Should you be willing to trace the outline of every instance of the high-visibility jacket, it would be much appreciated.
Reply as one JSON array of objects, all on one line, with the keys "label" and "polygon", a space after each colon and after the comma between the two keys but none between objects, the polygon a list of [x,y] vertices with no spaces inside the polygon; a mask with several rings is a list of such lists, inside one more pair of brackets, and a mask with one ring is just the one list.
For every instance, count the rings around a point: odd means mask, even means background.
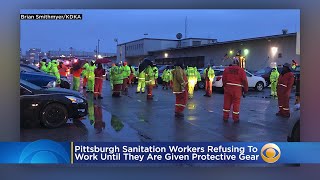
[{"label": "high-visibility jacket", "polygon": [[173,79],[172,71],[174,70],[168,70],[169,76],[169,81],[172,81]]},{"label": "high-visibility jacket", "polygon": [[197,71],[197,81],[200,82],[201,80],[201,75],[199,71]]},{"label": "high-visibility jacket", "polygon": [[85,63],[82,68],[83,68],[82,75],[82,76],[87,78],[87,69],[89,66],[89,64],[87,63]]},{"label": "high-visibility jacket", "polygon": [[145,81],[146,79],[145,69],[144,71],[143,69],[143,71],[139,73],[139,69],[136,73],[137,75],[136,76],[139,80],[140,81]]},{"label": "high-visibility jacket", "polygon": [[169,69],[165,69],[162,74],[162,77],[161,77],[164,82],[169,82],[170,80],[170,78],[171,74],[170,76],[171,73]]},{"label": "high-visibility jacket", "polygon": [[209,78],[210,81],[214,81],[213,80],[215,76],[214,70],[210,67],[208,68],[206,68],[204,72],[205,74],[205,78]]},{"label": "high-visibility jacket", "polygon": [[95,77],[95,73],[94,72],[97,67],[94,65],[90,65],[86,68],[87,72],[87,78],[90,79],[94,79]]},{"label": "high-visibility jacket", "polygon": [[196,71],[194,67],[188,67],[186,71],[186,74],[188,78],[192,77],[193,78],[197,76]]},{"label": "high-visibility jacket", "polygon": [[110,76],[113,84],[123,84],[123,73],[122,68],[117,66],[113,66],[110,71]]},{"label": "high-visibility jacket", "polygon": [[40,70],[45,71],[43,72],[47,72],[47,67],[45,62],[42,61],[40,62],[41,66]]},{"label": "high-visibility jacket", "polygon": [[273,83],[273,82],[277,83],[278,82],[279,74],[278,70],[275,69],[274,71],[273,69],[270,75],[270,82]]},{"label": "high-visibility jacket", "polygon": [[229,66],[224,70],[222,78],[223,85],[224,87],[229,86],[239,87],[239,88],[243,87],[245,94],[248,90],[248,84],[247,77],[245,72],[241,67],[237,66]]},{"label": "high-visibility jacket", "polygon": [[154,65],[153,70],[155,79],[157,79],[159,76],[158,72],[158,68],[155,66]]},{"label": "high-visibility jacket", "polygon": [[46,72],[50,74],[51,73],[52,63],[53,62],[48,62],[48,63],[47,67]]},{"label": "high-visibility jacket", "polygon": [[51,63],[51,69],[50,73],[56,77],[57,79],[57,83],[60,83],[60,74],[58,68],[58,62],[55,60],[54,59]]},{"label": "high-visibility jacket", "polygon": [[145,69],[146,79],[146,83],[150,85],[154,85],[155,83],[155,72],[154,72],[152,67],[150,66],[149,66]]},{"label": "high-visibility jacket", "polygon": [[126,78],[130,76],[131,71],[129,66],[127,65],[123,66],[121,66],[123,74],[122,73],[124,79],[125,78]]}]

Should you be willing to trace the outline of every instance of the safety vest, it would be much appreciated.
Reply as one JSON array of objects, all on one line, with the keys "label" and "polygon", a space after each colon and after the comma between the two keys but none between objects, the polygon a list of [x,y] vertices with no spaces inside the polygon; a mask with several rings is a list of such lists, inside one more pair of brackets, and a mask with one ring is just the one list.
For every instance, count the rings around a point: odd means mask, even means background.
[{"label": "safety vest", "polygon": [[123,73],[122,68],[117,66],[113,66],[111,69],[111,77],[114,85],[115,84],[123,84]]},{"label": "safety vest", "polygon": [[96,68],[96,66],[95,65],[91,65],[87,67],[87,78],[90,79],[94,79],[95,77],[94,71]]},{"label": "safety vest", "polygon": [[121,66],[122,71],[123,73],[123,77],[126,78],[130,76],[131,71],[129,66],[127,65],[125,66]]},{"label": "safety vest", "polygon": [[39,69],[45,72],[47,72],[47,70],[46,63],[44,62],[40,62],[41,64],[41,68]]},{"label": "safety vest", "polygon": [[152,85],[155,84],[155,74],[152,67],[150,66],[149,66],[145,69],[146,77],[146,83],[148,83]]},{"label": "safety vest", "polygon": [[89,66],[88,62],[87,64],[86,62],[83,66],[82,76],[83,75],[85,77],[87,77],[87,69]]},{"label": "safety vest", "polygon": [[153,67],[154,77],[157,78],[158,78],[159,74],[158,73],[158,69],[155,65],[155,67]]},{"label": "safety vest", "polygon": [[207,75],[206,79],[207,78],[209,78],[211,82],[212,80],[213,82],[213,80],[215,76],[214,70],[210,67],[208,68],[210,69],[206,68],[204,72],[206,76]]},{"label": "safety vest", "polygon": [[196,76],[196,72],[195,68],[191,67],[188,67],[187,70],[187,76],[190,77],[195,77]]},{"label": "safety vest", "polygon": [[279,76],[279,72],[276,70],[272,70],[271,74],[270,75],[270,82],[273,83],[271,82],[276,82],[277,84]]}]

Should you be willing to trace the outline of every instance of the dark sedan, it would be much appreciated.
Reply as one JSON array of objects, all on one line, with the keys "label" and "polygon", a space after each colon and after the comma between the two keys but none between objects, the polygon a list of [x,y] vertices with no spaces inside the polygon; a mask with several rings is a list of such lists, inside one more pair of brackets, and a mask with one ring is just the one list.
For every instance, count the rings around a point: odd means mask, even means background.
[{"label": "dark sedan", "polygon": [[[23,73],[29,73],[38,74],[42,75],[51,76],[55,78],[55,77],[44,72],[40,70],[36,67],[31,65],[21,64],[20,65],[20,74]],[[66,76],[61,76],[60,78],[61,80],[60,88],[61,86],[61,88],[70,89],[70,83]],[[36,84],[37,86],[38,84],[38,83],[34,81],[32,83]],[[26,80],[25,78],[24,80]],[[30,80],[29,82],[31,82]]]},{"label": "dark sedan", "polygon": [[48,128],[56,128],[66,123],[68,119],[73,118],[80,118],[86,116],[88,107],[85,97],[78,92],[70,90],[59,88],[42,88],[29,82],[20,79],[20,105],[21,125],[24,127],[32,127],[36,126],[40,124]]}]

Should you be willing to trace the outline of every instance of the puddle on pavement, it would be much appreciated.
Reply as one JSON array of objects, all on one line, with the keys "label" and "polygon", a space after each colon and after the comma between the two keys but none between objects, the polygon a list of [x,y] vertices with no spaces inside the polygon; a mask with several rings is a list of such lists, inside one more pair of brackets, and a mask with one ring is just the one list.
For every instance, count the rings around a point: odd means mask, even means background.
[{"label": "puddle on pavement", "polygon": [[[98,104],[94,105],[93,105],[88,100],[88,114],[87,119],[83,120],[81,120],[86,126],[88,130],[89,134],[103,134],[101,135],[111,136],[111,138],[111,139],[122,140],[129,140],[140,141],[139,135],[137,131],[133,129],[127,124],[120,120],[117,116],[113,115],[109,112],[102,108],[102,106]],[[89,136],[90,140],[91,138],[95,139],[94,135],[93,137]],[[110,138],[110,137],[106,137],[106,138]]]}]

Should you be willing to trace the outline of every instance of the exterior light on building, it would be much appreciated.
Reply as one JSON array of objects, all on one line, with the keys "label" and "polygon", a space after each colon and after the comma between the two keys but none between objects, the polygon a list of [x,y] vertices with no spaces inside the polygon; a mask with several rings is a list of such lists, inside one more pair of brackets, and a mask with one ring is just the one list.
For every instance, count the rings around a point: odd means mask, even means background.
[{"label": "exterior light on building", "polygon": [[249,50],[248,49],[244,49],[244,54],[246,57],[249,53]]},{"label": "exterior light on building", "polygon": [[233,52],[232,49],[231,51],[230,49],[229,54],[231,54],[232,56]]},{"label": "exterior light on building", "polygon": [[168,53],[165,53],[164,56],[166,59],[168,57]]},{"label": "exterior light on building", "polygon": [[271,47],[271,50],[272,56],[275,56],[278,51],[278,47]]}]

